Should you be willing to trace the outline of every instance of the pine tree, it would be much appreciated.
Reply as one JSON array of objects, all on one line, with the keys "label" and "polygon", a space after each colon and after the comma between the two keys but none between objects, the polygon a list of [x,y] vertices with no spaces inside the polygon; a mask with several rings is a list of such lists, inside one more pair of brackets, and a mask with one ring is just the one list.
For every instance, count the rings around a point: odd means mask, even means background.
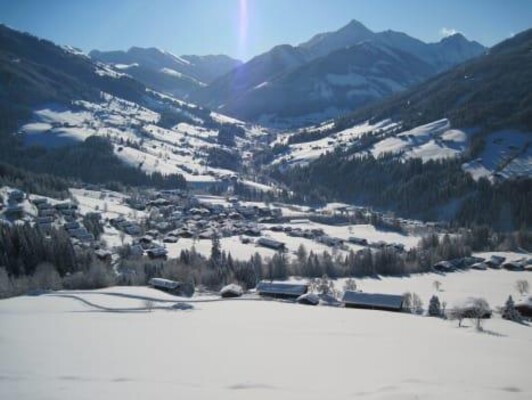
[{"label": "pine tree", "polygon": [[440,302],[439,298],[435,295],[433,295],[430,300],[429,305],[428,312],[429,316],[437,317],[441,317],[442,315],[442,311]]},{"label": "pine tree", "polygon": [[518,310],[515,308],[515,304],[511,295],[510,295],[505,304],[505,305],[502,310],[502,318],[510,320],[516,322],[520,322],[522,321],[522,317]]}]

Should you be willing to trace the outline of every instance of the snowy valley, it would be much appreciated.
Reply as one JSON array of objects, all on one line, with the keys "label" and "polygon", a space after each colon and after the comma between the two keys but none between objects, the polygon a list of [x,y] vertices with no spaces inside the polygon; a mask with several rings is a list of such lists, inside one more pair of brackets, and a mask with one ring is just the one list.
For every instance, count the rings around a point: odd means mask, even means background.
[{"label": "snowy valley", "polygon": [[[421,41],[399,31],[372,31],[354,19],[340,29],[318,34],[298,45],[280,44],[243,62],[225,55],[177,55],[157,47],[128,46],[128,51],[81,50],[0,25],[0,399],[110,399],[158,397],[241,399],[530,399],[532,386],[527,367],[532,357],[532,274],[532,97],[532,30],[526,30],[488,48],[455,31],[435,42]],[[227,23],[216,32],[222,37],[233,26]],[[247,25],[238,31],[242,51]]]}]

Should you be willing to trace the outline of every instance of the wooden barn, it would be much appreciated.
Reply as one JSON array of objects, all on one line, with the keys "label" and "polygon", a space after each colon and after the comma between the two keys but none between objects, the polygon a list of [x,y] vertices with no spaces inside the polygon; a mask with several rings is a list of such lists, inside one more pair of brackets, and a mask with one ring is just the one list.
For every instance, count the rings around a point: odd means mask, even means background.
[{"label": "wooden barn", "polygon": [[502,264],[502,268],[507,270],[510,271],[524,271],[524,263],[523,263],[519,261],[510,261]]},{"label": "wooden barn", "polygon": [[152,287],[156,289],[175,294],[180,292],[181,287],[181,283],[176,281],[171,280],[162,278],[151,278],[148,283]]},{"label": "wooden barn", "polygon": [[166,259],[167,257],[167,252],[166,248],[160,246],[156,246],[150,248],[146,250],[146,253],[150,259]]},{"label": "wooden barn", "polygon": [[526,300],[519,302],[515,304],[515,307],[523,317],[528,318],[532,318],[532,297],[528,297]]},{"label": "wooden barn", "polygon": [[256,288],[258,294],[262,296],[272,297],[277,298],[296,299],[300,296],[308,292],[308,284],[298,283],[283,282],[273,281],[260,281]]},{"label": "wooden barn", "polygon": [[403,304],[403,296],[399,295],[381,294],[366,293],[351,291],[345,291],[342,301],[346,307],[351,308],[369,309],[374,310],[394,311],[398,312],[402,310]]},{"label": "wooden barn", "polygon": [[269,238],[264,237],[260,237],[257,241],[257,244],[269,248],[279,251],[284,251],[286,247],[285,248],[285,243]]}]

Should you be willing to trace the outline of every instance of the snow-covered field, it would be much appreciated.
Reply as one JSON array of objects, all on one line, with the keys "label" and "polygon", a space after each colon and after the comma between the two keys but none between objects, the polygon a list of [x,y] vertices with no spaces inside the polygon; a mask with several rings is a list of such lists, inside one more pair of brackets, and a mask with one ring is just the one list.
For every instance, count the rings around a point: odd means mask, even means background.
[{"label": "snow-covered field", "polygon": [[375,144],[371,150],[371,154],[376,157],[386,153],[402,154],[404,158],[420,158],[425,161],[436,159],[455,157],[459,155],[465,150],[468,139],[466,132],[459,130],[451,129],[450,123],[448,119],[442,119],[425,125],[419,126],[411,130],[403,132],[393,137],[385,139]]},{"label": "snow-covered field", "polygon": [[[347,147],[363,135],[379,130],[387,130],[395,128],[398,125],[388,120],[384,120],[373,124],[366,122],[347,129],[321,139],[290,145],[290,150],[288,154],[281,156],[275,160],[275,163],[286,162],[290,164],[294,164],[306,163],[316,159],[327,152],[331,152],[337,147]],[[273,143],[286,143],[290,135],[285,135],[280,137]],[[321,126],[309,130],[309,132],[316,132],[321,131],[325,128]],[[331,127],[326,124],[325,127]]]},{"label": "snow-covered field", "polygon": [[463,165],[463,169],[471,174],[474,179],[478,179],[482,177],[492,178],[495,173],[500,177],[508,179],[520,176],[530,176],[532,173],[532,140],[530,134],[516,131],[499,131],[489,135],[486,139],[486,143],[485,148],[480,157],[470,162]]},{"label": "snow-covered field", "polygon": [[[464,153],[469,143],[469,137],[473,130],[452,129],[449,119],[444,118],[397,134],[383,139],[374,144],[368,151],[364,150],[361,154],[370,154],[377,158],[386,153],[394,154],[405,159],[412,158],[420,158],[424,161],[458,157]],[[483,177],[492,178],[495,173],[500,178],[507,179],[520,176],[529,176],[532,172],[532,143],[529,132],[505,131],[493,132],[486,137],[486,147],[478,158],[463,165],[464,171],[469,172],[475,180]],[[276,163],[284,162],[290,165],[307,163],[328,152],[332,152],[337,147],[343,148],[352,145],[364,134],[396,129],[401,125],[388,120],[384,120],[375,124],[363,123],[321,139],[290,145],[289,152],[278,157]],[[295,133],[281,134],[274,143],[287,143],[288,138]],[[322,126],[307,129],[308,133],[323,131]]]},{"label": "snow-covered field", "polygon": [[[532,328],[506,321],[496,317],[486,322],[484,333],[478,333],[472,327],[458,328],[456,322],[396,313],[328,307],[313,307],[273,301],[250,301],[242,300],[212,301],[212,296],[183,300],[146,288],[111,288],[100,291],[86,292],[61,292],[76,297],[59,297],[54,295],[28,296],[0,301],[0,399],[108,399],[176,397],[190,399],[325,399],[529,399],[532,395],[532,382],[528,368],[532,357]],[[500,271],[472,271],[438,278],[442,283],[441,296],[486,295],[492,303],[506,297],[519,273]],[[424,296],[435,291],[430,285],[434,277],[427,275],[413,278],[358,281],[362,288],[402,293],[407,288]],[[188,301],[193,308],[186,310],[155,309],[151,312],[127,309],[143,308],[143,297],[161,299],[155,307],[171,307],[173,301]],[[98,307],[119,308],[112,313]]]}]

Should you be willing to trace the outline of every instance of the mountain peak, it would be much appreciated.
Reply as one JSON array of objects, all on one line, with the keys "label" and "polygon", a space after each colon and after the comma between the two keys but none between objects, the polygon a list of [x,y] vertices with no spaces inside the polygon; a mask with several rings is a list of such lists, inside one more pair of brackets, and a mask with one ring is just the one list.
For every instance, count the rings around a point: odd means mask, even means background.
[{"label": "mountain peak", "polygon": [[371,32],[366,26],[359,21],[355,19],[352,19],[349,23],[339,30],[348,30],[367,31]]},{"label": "mountain peak", "polygon": [[458,32],[457,32],[453,34],[445,37],[442,40],[441,38],[441,42],[465,42],[463,41],[469,42],[469,41],[462,33]]},{"label": "mountain peak", "polygon": [[352,19],[348,24],[333,32],[322,33],[316,35],[308,41],[299,45],[299,47],[307,49],[313,53],[315,57],[325,56],[333,51],[346,47],[348,47],[365,40],[370,40],[374,38],[375,34],[360,22],[354,19]]}]

